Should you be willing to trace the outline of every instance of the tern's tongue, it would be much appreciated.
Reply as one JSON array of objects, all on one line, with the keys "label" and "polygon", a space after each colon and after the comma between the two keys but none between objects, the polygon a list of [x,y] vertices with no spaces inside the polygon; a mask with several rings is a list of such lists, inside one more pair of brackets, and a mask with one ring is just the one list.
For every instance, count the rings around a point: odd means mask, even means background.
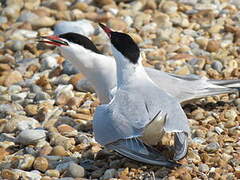
[{"label": "tern's tongue", "polygon": [[99,25],[105,32],[108,36],[110,39],[111,37],[112,30],[106,26],[100,23],[99,24]]}]

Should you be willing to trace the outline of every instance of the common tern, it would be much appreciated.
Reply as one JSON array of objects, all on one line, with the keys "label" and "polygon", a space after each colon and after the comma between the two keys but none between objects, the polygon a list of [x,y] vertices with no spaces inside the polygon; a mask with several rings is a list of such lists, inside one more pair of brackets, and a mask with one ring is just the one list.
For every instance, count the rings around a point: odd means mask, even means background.
[{"label": "common tern", "polygon": [[[123,155],[134,160],[155,165],[172,166],[177,165],[174,161],[183,158],[187,153],[189,130],[188,120],[178,100],[159,88],[158,85],[153,82],[147,74],[142,64],[142,60],[138,46],[129,35],[123,33],[112,31],[107,27],[101,24],[100,25],[107,34],[111,42],[111,47],[114,58],[115,57],[117,72],[117,88],[113,98],[109,104],[104,104],[97,107],[93,120],[93,129],[96,141],[110,149],[114,150]],[[161,151],[153,147],[159,143],[162,137],[165,132],[174,133],[174,157],[168,157]]]},{"label": "common tern", "polygon": [[[60,49],[61,53],[66,59],[70,60],[72,64],[80,70],[85,76],[93,86],[102,104],[110,102],[116,89],[116,64],[113,57],[102,55],[96,47],[91,40],[84,36],[79,34],[69,32],[64,34],[50,36],[46,36],[41,38],[41,42],[52,44],[56,46]],[[194,99],[198,99],[203,97],[221,94],[226,93],[233,93],[238,91],[237,88],[240,88],[240,80],[212,80],[205,77],[201,77],[196,75],[185,75],[185,76],[168,73],[158,70],[151,68],[145,67],[144,69],[152,80],[163,90],[167,92],[173,96],[177,98],[180,103],[186,102]]]}]

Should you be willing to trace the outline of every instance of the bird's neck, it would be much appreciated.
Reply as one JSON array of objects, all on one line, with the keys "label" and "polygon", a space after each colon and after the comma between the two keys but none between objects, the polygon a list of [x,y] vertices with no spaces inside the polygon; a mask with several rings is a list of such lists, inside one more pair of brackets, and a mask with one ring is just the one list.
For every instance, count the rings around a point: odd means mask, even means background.
[{"label": "bird's neck", "polygon": [[117,69],[117,88],[122,87],[127,85],[133,81],[140,79],[148,78],[141,61],[141,57],[140,55],[138,61],[136,64],[132,63],[118,51],[117,50],[113,48],[113,53],[116,61]]},{"label": "bird's neck", "polygon": [[[115,82],[116,74],[115,76],[116,70],[116,65],[114,59],[111,57],[105,56],[101,54],[96,53],[86,49],[76,48],[77,49],[72,48],[71,50],[67,49],[61,49],[63,56],[71,62],[91,83],[94,87],[99,97],[100,96],[108,96],[112,88],[116,85]],[[114,75],[111,74],[113,73]]]}]

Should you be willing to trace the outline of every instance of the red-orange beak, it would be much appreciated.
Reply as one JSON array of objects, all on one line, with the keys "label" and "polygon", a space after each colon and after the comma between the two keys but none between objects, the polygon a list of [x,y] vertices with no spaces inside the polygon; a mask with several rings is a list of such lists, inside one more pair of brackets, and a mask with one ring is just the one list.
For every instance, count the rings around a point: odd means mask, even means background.
[{"label": "red-orange beak", "polygon": [[106,26],[100,23],[99,24],[99,25],[105,32],[108,36],[110,39],[111,37],[112,30]]},{"label": "red-orange beak", "polygon": [[50,35],[52,36],[41,36],[39,42],[41,42],[54,45],[57,46],[68,46],[68,43],[59,37],[60,36],[54,35]]}]

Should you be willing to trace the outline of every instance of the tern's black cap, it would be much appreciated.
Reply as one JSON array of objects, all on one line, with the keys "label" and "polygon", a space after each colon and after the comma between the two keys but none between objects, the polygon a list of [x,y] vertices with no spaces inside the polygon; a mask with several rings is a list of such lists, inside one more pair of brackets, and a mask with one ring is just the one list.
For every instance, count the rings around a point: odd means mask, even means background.
[{"label": "tern's black cap", "polygon": [[83,47],[92,51],[96,53],[99,53],[100,55],[100,52],[96,47],[91,40],[84,36],[83,35],[71,32],[67,33],[66,33],[59,35],[59,37],[67,40],[70,42],[83,46]]},{"label": "tern's black cap", "polygon": [[111,36],[110,38],[111,42],[116,49],[121,52],[124,56],[130,60],[130,62],[134,63],[135,65],[138,61],[138,57],[139,59],[140,52],[139,48],[132,38],[127,34],[119,32],[113,32],[115,31],[111,32]]}]

